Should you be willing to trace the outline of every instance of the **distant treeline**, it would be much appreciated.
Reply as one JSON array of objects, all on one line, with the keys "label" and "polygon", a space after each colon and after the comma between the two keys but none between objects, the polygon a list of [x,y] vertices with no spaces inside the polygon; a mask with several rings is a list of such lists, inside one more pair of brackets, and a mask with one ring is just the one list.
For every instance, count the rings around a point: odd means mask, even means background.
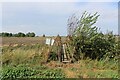
[{"label": "distant treeline", "polygon": [[33,32],[29,32],[25,34],[25,33],[20,32],[15,34],[6,32],[2,32],[1,34],[0,32],[0,36],[3,37],[35,37],[35,33]]}]

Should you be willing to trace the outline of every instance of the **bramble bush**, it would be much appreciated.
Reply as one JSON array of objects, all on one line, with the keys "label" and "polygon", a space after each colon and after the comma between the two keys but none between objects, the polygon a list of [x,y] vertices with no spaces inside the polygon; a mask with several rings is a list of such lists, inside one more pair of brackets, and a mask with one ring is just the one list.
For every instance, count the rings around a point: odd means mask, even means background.
[{"label": "bramble bush", "polygon": [[113,34],[112,32],[108,32],[107,34],[103,34],[103,33],[97,30],[99,29],[95,26],[93,25],[96,23],[99,16],[99,15],[96,14],[98,13],[92,14],[94,15],[89,14],[85,11],[79,21],[80,24],[78,26],[74,32],[73,32],[72,36],[73,40],[73,44],[70,46],[74,46],[75,48],[75,53],[74,51],[73,55],[76,61],[77,60],[78,60],[82,58],[84,59],[88,57],[92,59],[97,59],[97,60],[109,58],[113,58],[117,57],[118,58],[117,56],[120,56],[119,54],[120,50],[119,52],[120,47],[117,45],[119,44],[117,40],[114,38],[116,38]]}]

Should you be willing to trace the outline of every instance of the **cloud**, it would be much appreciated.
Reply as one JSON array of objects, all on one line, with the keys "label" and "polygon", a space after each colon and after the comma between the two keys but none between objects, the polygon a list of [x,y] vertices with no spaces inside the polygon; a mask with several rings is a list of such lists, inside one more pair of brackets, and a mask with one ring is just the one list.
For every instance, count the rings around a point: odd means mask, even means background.
[{"label": "cloud", "polygon": [[[12,32],[12,33],[17,33],[17,32],[29,32],[29,31],[33,31],[33,28],[32,28],[33,26],[30,26],[30,25],[14,25],[14,26],[5,26],[3,27],[3,32]],[[8,28],[10,29],[8,30]],[[10,27],[10,28],[9,27]]]},{"label": "cloud", "polygon": [[84,2],[119,2],[119,0],[84,0]]},{"label": "cloud", "polygon": [[[28,3],[22,2],[18,2],[20,3],[3,3],[3,10],[8,9],[6,11],[10,13],[11,13],[13,14],[8,14],[7,16],[16,14],[16,13],[20,12],[25,12],[34,11],[38,11],[35,13],[40,14],[38,13],[42,14],[57,15],[61,14],[59,15],[63,14],[63,15],[74,12],[75,10],[76,12],[76,8],[75,3],[61,2],[57,3],[55,2],[51,3],[47,2],[38,2],[40,3],[32,2],[33,3],[26,2]],[[15,13],[13,12],[17,12]]]},{"label": "cloud", "polygon": [[[64,19],[66,19],[67,22],[67,18],[71,15],[74,14],[72,13],[78,10],[75,5],[75,3],[4,3],[3,6],[3,23],[7,25],[6,23],[14,24],[17,20],[17,24],[18,22],[21,26],[22,23],[30,24],[34,24],[32,23],[36,24],[36,22],[46,22],[46,21],[51,19],[51,20],[60,19],[61,21],[61,18]],[[65,20],[62,21],[63,22]]]},{"label": "cloud", "polygon": [[[63,3],[56,3],[58,4],[54,3],[53,4],[49,3],[16,3],[18,4],[14,3],[4,3],[3,6],[3,14],[4,12],[3,19],[3,23],[4,23],[3,27],[3,31],[13,32],[15,33],[20,31],[27,32],[32,30],[38,34],[44,34],[42,33],[49,35],[53,35],[58,34],[65,35],[66,33],[66,23],[67,19],[66,15],[70,16],[68,14],[72,13],[69,8],[74,9],[72,8],[74,4],[73,3],[69,4],[67,3],[61,4]],[[67,5],[69,6],[66,6]]]},{"label": "cloud", "polygon": [[106,32],[107,30],[114,31],[114,33],[118,33],[118,10],[117,3],[107,3],[101,2],[103,3],[95,2],[91,3],[93,2],[88,2],[90,3],[85,4],[87,5],[77,6],[80,7],[80,11],[83,12],[85,10],[90,13],[92,13],[99,12],[97,13],[101,15],[100,16],[96,24],[99,28],[100,27],[103,32]]},{"label": "cloud", "polygon": [[118,2],[120,0],[1,0],[0,2]]},{"label": "cloud", "polygon": [[[2,32],[16,33],[21,32],[27,33],[28,32],[35,32],[38,36],[44,34],[48,36],[52,36],[50,35],[54,36],[58,35],[56,34],[64,35],[68,32],[66,32],[66,29],[65,29],[59,26],[61,26],[61,25],[56,27],[54,26],[52,25],[54,24],[48,25],[50,24],[45,25],[47,24],[42,24],[42,23],[39,25],[21,25],[9,26],[4,26]],[[9,27],[12,27],[10,28],[9,29],[8,31],[8,28]],[[48,27],[49,26],[51,27]],[[64,26],[63,25],[63,27],[64,27]]]},{"label": "cloud", "polygon": [[79,0],[1,0],[1,2],[79,2]]},{"label": "cloud", "polygon": [[[118,18],[117,12],[118,14],[117,10],[118,10],[116,6],[118,5],[111,3],[98,3],[100,2],[92,3],[89,2],[85,3],[79,3],[81,2],[74,3],[76,2],[70,3],[57,3],[53,2],[53,3],[46,2],[34,3],[35,2],[29,3],[30,2],[26,3],[22,2],[20,3],[3,3],[4,15],[3,13],[4,20],[3,20],[6,25],[5,25],[3,30],[6,31],[16,32],[21,31],[25,32],[32,31],[36,32],[38,34],[42,34],[55,35],[60,34],[65,35],[67,30],[67,18],[77,11],[79,11],[80,16],[85,10],[90,13],[94,13],[97,12],[101,15],[96,25],[102,29],[104,31],[108,30],[107,29],[111,30],[113,29],[116,33],[117,29],[117,16]],[[14,24],[11,24],[12,23]],[[113,27],[114,26],[116,27]]]},{"label": "cloud", "polygon": [[75,3],[63,3],[65,2],[61,3],[57,3],[53,2],[54,3],[41,3],[36,5],[38,6],[34,8],[39,12],[44,14],[55,15],[60,15],[58,14],[63,15],[64,15],[74,12],[76,8],[75,7]]}]

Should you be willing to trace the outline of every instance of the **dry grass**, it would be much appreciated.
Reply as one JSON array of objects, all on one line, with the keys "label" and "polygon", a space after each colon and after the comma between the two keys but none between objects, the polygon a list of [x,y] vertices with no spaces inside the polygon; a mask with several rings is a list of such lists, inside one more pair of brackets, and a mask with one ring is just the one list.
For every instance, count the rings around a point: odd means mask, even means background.
[{"label": "dry grass", "polygon": [[28,45],[35,44],[44,44],[45,42],[45,38],[43,37],[4,37],[0,40],[2,40],[2,43],[0,45],[4,45],[2,46],[7,45],[11,45],[12,46],[18,44],[24,44]]},{"label": "dry grass", "polygon": [[43,48],[43,51],[42,48],[33,48],[29,47],[31,48],[24,47],[26,48],[20,47],[14,47],[12,51],[8,50],[12,48],[7,48],[6,51],[2,55],[2,60],[3,64],[7,65],[6,66],[10,65],[12,66],[16,66],[22,64],[29,64],[31,68],[32,66],[34,67],[41,66],[41,65],[46,67],[51,70],[56,69],[61,69],[65,75],[66,78],[99,78],[97,77],[102,78],[114,78],[118,77],[118,73],[117,72],[118,70],[117,63],[111,61],[109,62],[100,61],[88,60],[90,59],[85,60],[81,60],[75,63],[66,63],[66,64],[58,62],[59,61],[51,61],[47,63],[43,63],[44,60],[45,62],[45,58],[41,57],[41,55],[45,54],[42,52],[45,52]]},{"label": "dry grass", "polygon": [[[44,67],[45,66],[52,70],[53,69],[58,68],[62,69],[63,73],[64,75],[65,73],[66,78],[114,78],[118,77],[118,72],[117,74],[118,69],[118,65],[117,62],[107,61],[109,62],[102,61],[88,60],[90,59],[85,60],[81,60],[75,63],[69,64],[71,63],[68,63],[66,64],[55,61],[50,61],[52,62],[42,64],[41,62],[44,62],[46,58],[47,47],[42,45],[41,47],[41,44],[44,44],[45,40],[45,38],[41,37],[27,37],[23,38],[11,37],[9,38],[5,37],[1,40],[3,40],[3,45],[11,45],[13,46],[4,47],[2,48],[6,51],[2,53],[2,62],[8,65],[13,65],[26,64],[26,63],[34,66],[41,66],[41,63]],[[19,47],[20,46],[16,44],[26,44]],[[38,44],[40,45],[30,45],[32,44]],[[30,46],[25,46],[25,45],[29,45]],[[42,54],[42,58],[41,56]]]},{"label": "dry grass", "polygon": [[[22,45],[26,45],[39,44],[45,44],[45,39],[47,38],[51,38],[49,37],[0,37],[0,46],[3,46],[1,45],[6,46],[11,46]],[[64,42],[65,41],[65,37],[62,37],[62,41]],[[56,36],[52,37],[54,40],[55,37]]]},{"label": "dry grass", "polygon": [[106,62],[102,61],[91,60],[87,59],[89,60],[81,60],[78,62],[70,64],[68,63],[66,64],[54,61],[52,61],[44,65],[51,69],[58,68],[62,69],[62,70],[64,73],[67,79],[68,78],[113,78],[118,77],[118,68],[117,63],[111,61],[109,62],[110,61]]},{"label": "dry grass", "polygon": [[77,73],[68,69],[64,69],[64,71],[66,78],[77,78],[76,74]]},{"label": "dry grass", "polygon": [[39,63],[37,62],[41,61],[41,56],[40,58],[42,51],[38,48],[34,48],[32,49],[31,47],[27,46],[23,47],[25,46],[21,47],[11,47],[13,48],[9,47],[4,47],[2,48],[6,50],[3,50],[2,57],[2,63],[6,65],[16,65],[30,63]]}]

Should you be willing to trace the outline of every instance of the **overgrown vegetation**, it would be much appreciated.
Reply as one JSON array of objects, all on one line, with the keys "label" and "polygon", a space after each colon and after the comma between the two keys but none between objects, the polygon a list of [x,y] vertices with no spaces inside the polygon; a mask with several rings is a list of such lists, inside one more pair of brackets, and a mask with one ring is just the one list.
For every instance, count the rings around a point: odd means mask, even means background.
[{"label": "overgrown vegetation", "polygon": [[88,57],[92,59],[97,59],[97,60],[109,58],[112,59],[110,58],[117,59],[119,56],[120,58],[120,52],[119,48],[120,49],[118,40],[114,39],[116,38],[113,34],[112,32],[106,33],[108,34],[103,34],[103,33],[98,31],[98,28],[94,25],[96,22],[99,16],[100,15],[96,15],[98,14],[96,13],[92,15],[93,14],[89,14],[86,12],[84,12],[80,20],[79,21],[80,24],[78,26],[75,30],[73,34],[72,35],[73,40],[73,44],[70,44],[70,45],[75,47],[75,51],[73,55],[76,60],[78,60],[82,58],[84,59]]},{"label": "overgrown vegetation", "polygon": [[33,32],[29,32],[25,34],[25,33],[20,32],[15,34],[6,32],[2,32],[1,34],[0,32],[0,36],[3,37],[35,37],[35,33]]},{"label": "overgrown vegetation", "polygon": [[[61,78],[65,77],[68,78],[72,77],[83,78],[117,78],[119,77],[118,72],[119,68],[118,67],[118,61],[117,61],[113,59],[100,60],[100,61],[89,59],[79,60],[76,62],[71,64],[67,64],[59,63],[58,61],[54,62],[50,61],[51,62],[46,63],[46,47],[48,46],[32,45],[28,45],[30,46],[25,46],[7,47],[3,47],[2,60],[2,78]],[[67,75],[69,75],[72,73],[66,73],[66,69],[67,70],[74,73],[75,77],[71,75],[71,76],[68,77]]]},{"label": "overgrown vegetation", "polygon": [[[36,43],[32,44],[34,42],[30,39],[26,41],[26,43],[28,42],[31,44],[18,45],[12,45],[4,46],[3,44],[2,50],[2,54],[0,54],[0,59],[2,62],[2,79],[9,78],[9,79],[20,78],[119,78],[119,66],[118,66],[120,55],[120,42],[118,39],[119,36],[114,36],[112,32],[106,33],[108,34],[104,34],[101,32],[99,32],[96,26],[94,26],[99,16],[97,13],[96,13],[92,15],[85,12],[82,16],[79,22],[80,22],[80,25],[75,29],[74,33],[70,36],[71,38],[67,44],[68,45],[68,49],[67,49],[70,55],[70,58],[72,58],[74,62],[75,63],[71,63],[65,64],[61,62],[56,61],[56,58],[55,58],[57,54],[53,52],[56,52],[54,48],[51,50],[53,51],[51,57],[49,58],[49,62],[47,62],[49,54],[48,55],[48,50],[53,47],[46,45],[45,45],[42,40],[40,44]],[[22,38],[18,38],[21,42],[19,42],[19,44],[23,44],[23,41],[25,40],[20,40]],[[8,38],[8,42],[12,42],[12,40],[10,41],[9,39],[11,38]],[[15,41],[11,44],[16,44]],[[56,48],[60,46],[55,47]]]},{"label": "overgrown vegetation", "polygon": [[[20,78],[18,79],[27,78],[64,78],[65,77],[61,70],[62,69],[50,69],[46,68],[46,69],[42,68],[43,66],[40,66],[38,70],[38,66],[37,68],[34,67],[32,68],[28,66],[24,65],[19,65],[16,67],[9,67],[11,66],[3,68],[2,73],[2,78],[4,79],[8,78],[6,79],[13,79]],[[40,69],[41,67],[42,69]]]}]

